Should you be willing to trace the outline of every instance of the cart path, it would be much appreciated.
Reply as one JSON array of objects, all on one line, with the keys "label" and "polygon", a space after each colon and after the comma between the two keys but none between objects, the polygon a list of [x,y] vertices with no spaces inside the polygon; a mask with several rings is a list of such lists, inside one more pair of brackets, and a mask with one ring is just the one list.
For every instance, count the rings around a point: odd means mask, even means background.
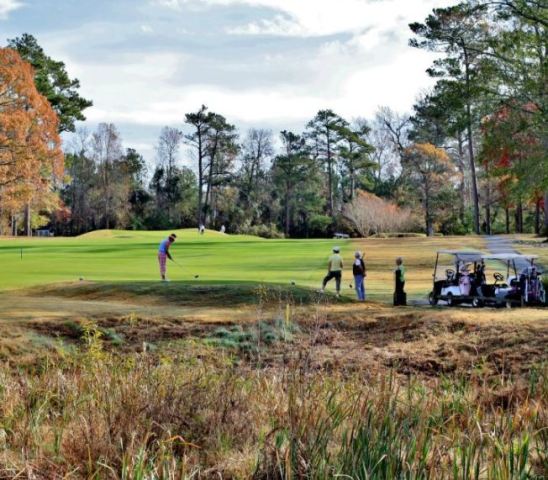
[{"label": "cart path", "polygon": [[[485,236],[484,238],[486,245],[487,250],[493,254],[520,254],[513,246],[513,240],[505,236],[495,235],[490,236]],[[520,272],[529,266],[529,263],[525,260],[519,259],[515,261],[518,272]],[[536,263],[537,265],[541,266],[540,264]]]}]

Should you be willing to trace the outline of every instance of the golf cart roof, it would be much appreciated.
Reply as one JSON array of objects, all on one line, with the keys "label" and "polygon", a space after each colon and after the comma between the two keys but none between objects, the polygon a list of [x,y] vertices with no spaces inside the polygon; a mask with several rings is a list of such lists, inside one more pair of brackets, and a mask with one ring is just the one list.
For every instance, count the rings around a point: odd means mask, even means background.
[{"label": "golf cart roof", "polygon": [[469,261],[477,261],[481,260],[484,256],[484,252],[465,250],[441,250],[436,253],[441,254],[446,254],[455,256],[458,260]]},{"label": "golf cart roof", "polygon": [[530,261],[538,258],[538,255],[527,255],[512,253],[502,253],[498,254],[493,254],[483,255],[481,259],[488,260],[494,260],[507,261],[519,259],[517,260],[528,260]]}]

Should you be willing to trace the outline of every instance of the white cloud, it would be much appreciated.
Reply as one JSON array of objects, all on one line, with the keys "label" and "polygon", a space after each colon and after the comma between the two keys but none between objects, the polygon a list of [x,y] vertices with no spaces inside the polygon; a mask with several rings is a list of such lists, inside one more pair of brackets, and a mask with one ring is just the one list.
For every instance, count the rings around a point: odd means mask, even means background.
[{"label": "white cloud", "polygon": [[0,0],[0,19],[7,19],[8,15],[13,11],[17,10],[23,6],[23,3],[17,0]]},{"label": "white cloud", "polygon": [[180,0],[153,0],[151,4],[156,5],[163,7],[170,8],[170,9],[179,10],[181,6],[184,2]]},{"label": "white cloud", "polygon": [[[136,147],[150,159],[154,158],[154,142],[160,127],[166,125],[182,126],[185,113],[196,110],[204,103],[243,129],[248,126],[301,129],[320,108],[331,108],[348,119],[359,116],[371,117],[379,105],[387,105],[402,113],[411,108],[417,94],[432,83],[424,71],[432,61],[432,55],[406,46],[410,34],[406,23],[424,18],[433,7],[443,6],[452,0],[148,0],[158,8],[169,8],[168,15],[148,15],[123,28],[115,28],[124,19],[113,19],[108,22],[92,22],[63,31],[54,31],[40,38],[49,55],[64,60],[71,75],[80,78],[83,97],[94,99],[94,106],[85,112],[90,123],[113,122],[123,126],[127,145]],[[234,20],[242,10],[242,5],[261,7],[255,12],[245,12],[245,18],[254,20],[234,28]],[[208,35],[192,37],[190,41],[182,33],[193,27],[195,21]],[[188,9],[193,9],[188,23],[181,22]],[[216,11],[216,6],[235,7],[230,11]],[[254,38],[258,35],[272,35],[278,38]],[[84,42],[81,38],[92,38],[93,42]],[[233,29],[227,34],[228,24]]]},{"label": "white cloud", "polygon": [[255,35],[310,36],[322,36],[345,32],[362,30],[368,26],[373,26],[381,23],[386,26],[405,23],[414,19],[421,18],[433,8],[453,4],[455,0],[151,0],[157,5],[179,10],[186,6],[199,4],[213,6],[230,6],[239,5],[268,8],[281,13],[275,14],[267,18],[258,19],[238,27],[229,29],[228,33]]}]

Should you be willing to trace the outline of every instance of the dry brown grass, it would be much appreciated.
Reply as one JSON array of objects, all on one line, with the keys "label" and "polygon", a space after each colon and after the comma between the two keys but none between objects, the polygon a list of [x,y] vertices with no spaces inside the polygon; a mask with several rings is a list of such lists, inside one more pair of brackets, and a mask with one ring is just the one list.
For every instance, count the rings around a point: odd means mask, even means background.
[{"label": "dry brown grass", "polygon": [[[401,382],[389,375],[348,375],[335,368],[316,368],[310,360],[310,347],[300,341],[299,353],[276,368],[253,368],[218,350],[194,342],[170,356],[147,354],[113,355],[105,351],[95,329],[86,331],[86,346],[81,352],[45,363],[34,375],[5,369],[1,376],[0,440],[3,448],[0,458],[0,478],[55,479],[244,478],[304,478],[327,479],[342,474],[357,478],[393,479],[407,476],[448,478],[456,467],[460,478],[473,478],[476,467],[492,479],[536,478],[546,466],[546,439],[541,429],[547,419],[543,398],[548,393],[545,372],[539,368],[520,383],[504,375],[451,380],[440,378],[424,383],[411,378]],[[287,345],[286,353],[295,352],[295,344]]]},{"label": "dry brown grass", "polygon": [[[366,283],[366,287],[373,297],[384,300],[388,299],[393,291],[395,260],[399,256],[403,257],[406,268],[406,288],[409,297],[425,299],[432,286],[432,276],[436,255],[436,251],[444,249],[457,249],[484,250],[485,246],[482,237],[466,236],[468,237],[435,237],[431,238],[421,237],[400,239],[396,238],[378,239],[374,238],[355,241],[357,248],[365,253],[365,259],[369,273]],[[347,281],[351,281],[351,272],[347,272]]]},{"label": "dry brown grass", "polygon": [[545,240],[547,238],[540,238],[530,235],[512,235],[509,237],[515,241],[513,245],[516,250],[524,254],[531,254],[539,256],[539,262],[546,268],[548,268],[548,244]]}]

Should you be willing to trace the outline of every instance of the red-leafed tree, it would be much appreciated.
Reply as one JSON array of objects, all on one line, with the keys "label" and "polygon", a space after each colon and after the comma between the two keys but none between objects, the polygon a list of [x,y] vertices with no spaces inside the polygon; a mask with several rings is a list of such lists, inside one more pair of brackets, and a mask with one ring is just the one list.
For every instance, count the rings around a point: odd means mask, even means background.
[{"label": "red-leafed tree", "polygon": [[496,112],[483,120],[482,125],[483,141],[481,157],[485,169],[491,177],[497,180],[499,192],[507,209],[511,206],[515,206],[516,212],[516,231],[523,232],[523,204],[534,203],[536,212],[535,230],[539,234],[541,222],[540,217],[541,209],[545,207],[542,193],[548,191],[548,161],[545,150],[541,125],[542,117],[537,106],[532,103],[518,105],[514,101],[502,107]]},{"label": "red-leafed tree", "polygon": [[7,217],[12,218],[14,214],[24,209],[27,235],[31,230],[31,221],[30,208],[34,201],[51,205],[53,198],[51,188],[54,181],[62,176],[64,159],[61,147],[61,140],[58,133],[58,118],[46,98],[39,94],[35,86],[33,71],[29,63],[25,62],[16,51],[8,48],[0,48],[0,222]]}]

